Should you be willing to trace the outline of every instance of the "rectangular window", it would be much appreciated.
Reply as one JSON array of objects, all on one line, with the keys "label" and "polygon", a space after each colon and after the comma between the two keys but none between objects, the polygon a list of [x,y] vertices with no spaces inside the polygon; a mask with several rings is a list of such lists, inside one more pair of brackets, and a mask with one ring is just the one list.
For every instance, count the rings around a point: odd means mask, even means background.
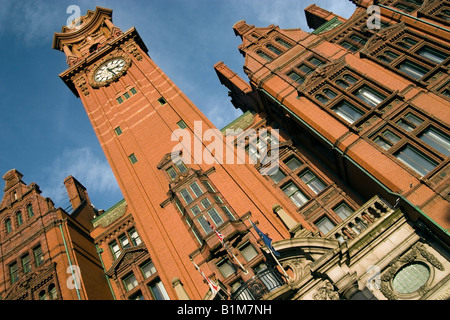
[{"label": "rectangular window", "polygon": [[303,174],[300,177],[303,182],[308,185],[308,186],[314,193],[318,194],[326,188],[325,184],[317,178],[314,174],[309,171],[308,171]]},{"label": "rectangular window", "polygon": [[203,193],[199,186],[198,186],[197,182],[195,182],[191,184],[190,187],[194,193],[197,197],[200,197]]},{"label": "rectangular window", "polygon": [[132,244],[132,245],[136,246],[140,244],[141,242],[141,240],[137,231],[133,228],[129,230],[128,229],[128,234],[131,240]]},{"label": "rectangular window", "polygon": [[438,151],[446,156],[450,156],[450,137],[439,130],[436,129],[432,127],[429,127],[418,136],[419,138],[420,139],[431,147]]},{"label": "rectangular window", "polygon": [[284,163],[293,171],[294,171],[299,168],[302,164],[297,158],[293,157],[289,159]]},{"label": "rectangular window", "polygon": [[114,241],[109,244],[109,246],[111,251],[114,259],[117,259],[120,255],[121,252],[120,247],[116,241]]},{"label": "rectangular window", "polygon": [[22,263],[23,273],[25,274],[31,271],[31,263],[30,256],[31,255],[27,254],[21,258]]},{"label": "rectangular window", "polygon": [[215,196],[213,197],[216,203],[221,204],[223,203],[222,199],[218,196]]},{"label": "rectangular window", "polygon": [[127,292],[130,291],[135,288],[138,284],[137,280],[134,274],[133,273],[129,274],[129,275],[122,279],[124,285]]},{"label": "rectangular window", "polygon": [[182,161],[175,163],[176,166],[181,173],[187,172],[188,171],[186,166],[185,165]]},{"label": "rectangular window", "polygon": [[298,188],[295,184],[291,183],[288,184],[288,185],[281,189],[283,190],[283,191],[291,200],[297,207],[301,207],[304,204],[309,200]]},{"label": "rectangular window", "polygon": [[123,133],[120,127],[121,126],[117,127],[114,129],[114,130],[117,136],[119,136]]},{"label": "rectangular window", "polygon": [[238,249],[247,262],[251,261],[254,258],[258,255],[258,253],[251,243],[247,243]]},{"label": "rectangular window", "polygon": [[199,205],[196,205],[192,207],[191,210],[191,211],[194,216],[198,215],[202,212],[198,206]]},{"label": "rectangular window", "polygon": [[213,231],[210,225],[204,216],[199,216],[198,219],[197,219],[201,226],[205,232],[207,234],[208,234]]},{"label": "rectangular window", "polygon": [[44,258],[41,246],[37,246],[33,251],[34,256],[35,260],[35,264],[37,268],[38,267],[44,262]]},{"label": "rectangular window", "polygon": [[18,266],[16,262],[12,263],[14,264],[9,265],[10,277],[11,284],[14,284],[18,279]]},{"label": "rectangular window", "polygon": [[177,124],[180,129],[184,129],[188,127],[187,126],[186,123],[182,120],[178,122],[177,123]]},{"label": "rectangular window", "polygon": [[236,272],[236,270],[232,264],[228,259],[224,259],[217,263],[217,267],[225,279]]},{"label": "rectangular window", "polygon": [[124,101],[122,97],[118,97],[116,100],[118,103],[119,104],[123,103]]},{"label": "rectangular window", "polygon": [[208,198],[206,198],[202,200],[201,201],[202,206],[206,209],[211,206],[211,204]]},{"label": "rectangular window", "polygon": [[208,181],[204,180],[202,180],[202,184],[204,185],[208,192],[213,193],[215,193],[215,191]]},{"label": "rectangular window", "polygon": [[341,117],[345,120],[350,123],[352,123],[358,120],[363,114],[361,111],[346,101],[344,100],[335,107],[332,110]]},{"label": "rectangular window", "polygon": [[129,240],[127,236],[128,235],[122,234],[124,235],[119,236],[119,238],[118,238],[123,249],[125,249],[131,247],[130,242],[129,244]]},{"label": "rectangular window", "polygon": [[359,50],[359,47],[350,43],[346,41],[343,41],[343,42],[339,44],[346,49],[352,51],[350,52],[355,52]]},{"label": "rectangular window", "polygon": [[131,97],[129,93],[127,92],[125,92],[123,96],[126,98],[124,99],[129,99]]},{"label": "rectangular window", "polygon": [[172,167],[170,167],[166,170],[171,179],[174,180],[176,178],[177,174],[174,168]]},{"label": "rectangular window", "polygon": [[429,72],[430,70],[418,64],[408,60],[403,61],[405,62],[400,63],[397,67],[397,69],[398,69],[404,73],[416,79],[418,79],[422,78],[425,74]]},{"label": "rectangular window", "polygon": [[385,150],[389,150],[393,145],[400,141],[400,137],[393,133],[389,130],[385,130],[381,135],[374,139],[375,144],[376,143]]},{"label": "rectangular window", "polygon": [[313,70],[313,69],[308,66],[304,64],[303,64],[299,66],[298,65],[298,69],[304,73],[306,75],[310,74]]},{"label": "rectangular window", "polygon": [[449,56],[435,49],[428,46],[423,47],[417,51],[418,54],[427,59],[438,64],[442,63],[442,62]]},{"label": "rectangular window", "polygon": [[333,210],[343,221],[353,213],[353,210],[345,203],[341,203],[341,204],[334,208]]},{"label": "rectangular window", "polygon": [[437,165],[437,163],[427,157],[410,145],[406,145],[406,146],[394,154],[394,156],[409,167],[422,176],[424,176],[434,169]]},{"label": "rectangular window", "polygon": [[325,235],[329,233],[333,228],[334,230],[335,225],[328,217],[324,217],[317,222],[315,224],[320,231]]},{"label": "rectangular window", "polygon": [[384,100],[386,99],[386,96],[378,92],[370,87],[366,85],[363,85],[362,87],[355,92],[354,91],[354,95],[362,101],[373,107],[377,106],[379,104]]},{"label": "rectangular window", "polygon": [[134,153],[132,154],[128,157],[131,163],[134,164],[138,161]]},{"label": "rectangular window", "polygon": [[159,100],[158,98],[158,102],[161,104],[159,105],[165,105],[167,102],[162,96]]},{"label": "rectangular window", "polygon": [[152,261],[148,261],[144,263],[140,268],[145,279],[149,278],[149,277],[157,272],[155,267]]},{"label": "rectangular window", "polygon": [[198,205],[194,205],[191,209],[191,211],[195,217],[196,216],[199,215],[201,212],[201,210]]},{"label": "rectangular window", "polygon": [[138,92],[137,91],[134,87],[130,89],[131,94],[134,95]]},{"label": "rectangular window", "polygon": [[409,132],[413,131],[414,129],[423,123],[423,120],[417,117],[411,113],[408,113],[405,117],[397,122],[397,126],[398,125],[405,130]]},{"label": "rectangular window", "polygon": [[314,65],[317,66],[319,66],[323,64],[323,62],[315,57],[311,57],[308,61]]},{"label": "rectangular window", "polygon": [[209,215],[214,222],[217,227],[219,227],[223,222],[223,220],[218,213],[215,208],[212,208],[207,211]]},{"label": "rectangular window", "polygon": [[157,281],[149,285],[150,290],[154,299],[157,300],[170,300],[170,299],[161,281]]},{"label": "rectangular window", "polygon": [[274,183],[277,183],[284,179],[286,176],[279,168],[278,170],[272,173],[269,173],[269,177],[271,178]]},{"label": "rectangular window", "polygon": [[228,208],[227,206],[221,206],[222,211],[224,212],[228,219],[230,219],[232,221],[236,220],[236,219],[232,213]]},{"label": "rectangular window", "polygon": [[188,205],[193,202],[193,199],[190,194],[188,190],[186,189],[184,189],[180,191],[180,193],[185,201],[187,205]]}]

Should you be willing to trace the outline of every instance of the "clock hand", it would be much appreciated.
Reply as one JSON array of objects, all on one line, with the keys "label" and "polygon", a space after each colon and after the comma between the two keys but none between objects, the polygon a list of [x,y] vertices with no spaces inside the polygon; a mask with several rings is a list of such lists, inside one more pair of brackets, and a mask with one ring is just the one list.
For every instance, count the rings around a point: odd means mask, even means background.
[{"label": "clock hand", "polygon": [[115,75],[117,74],[112,70],[113,69],[108,68],[107,69],[107,70]]}]

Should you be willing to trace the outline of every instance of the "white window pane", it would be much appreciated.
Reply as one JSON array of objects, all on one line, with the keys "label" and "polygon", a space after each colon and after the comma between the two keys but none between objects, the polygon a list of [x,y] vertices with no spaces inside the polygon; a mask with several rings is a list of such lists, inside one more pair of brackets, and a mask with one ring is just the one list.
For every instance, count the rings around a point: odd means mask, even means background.
[{"label": "white window pane", "polygon": [[319,230],[325,235],[333,229],[334,229],[335,225],[329,218],[325,217],[324,218],[317,222],[316,225]]},{"label": "white window pane", "polygon": [[216,225],[216,226],[220,226],[223,222],[222,218],[220,216],[216,210],[214,209],[216,208],[212,208],[207,211],[209,215]]},{"label": "white window pane", "polygon": [[430,127],[422,133],[419,137],[419,138],[427,144],[441,153],[447,156],[450,156],[450,137],[443,133],[431,127]]},{"label": "white window pane", "polygon": [[352,123],[359,119],[363,114],[362,112],[354,107],[346,101],[343,101],[336,107],[332,110],[335,112],[349,123]]},{"label": "white window pane", "polygon": [[373,107],[376,106],[383,101],[386,97],[380,93],[375,91],[375,90],[367,86],[363,86],[363,87],[359,89],[354,93],[356,97],[357,97],[369,105]]},{"label": "white window pane", "polygon": [[342,204],[333,210],[340,218],[344,220],[348,217],[353,213],[353,210],[346,204],[344,203]]},{"label": "white window pane", "polygon": [[424,176],[434,169],[437,164],[432,160],[428,158],[417,150],[408,145],[406,147],[396,153],[395,155],[399,160],[418,173],[422,176]]},{"label": "white window pane", "polygon": [[415,78],[418,79],[422,78],[429,70],[428,69],[424,67],[409,61],[405,61],[396,67],[398,68],[398,69],[406,74]]},{"label": "white window pane", "polygon": [[426,46],[417,51],[418,54],[427,59],[438,64],[442,63],[447,57],[445,54],[433,48]]}]

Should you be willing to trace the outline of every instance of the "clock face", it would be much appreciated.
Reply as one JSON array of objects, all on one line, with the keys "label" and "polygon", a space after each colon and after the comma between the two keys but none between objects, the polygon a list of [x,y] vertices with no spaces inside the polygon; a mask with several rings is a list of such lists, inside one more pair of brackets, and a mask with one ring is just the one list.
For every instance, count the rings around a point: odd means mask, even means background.
[{"label": "clock face", "polygon": [[100,66],[97,70],[94,75],[94,80],[97,82],[103,82],[111,79],[114,77],[120,76],[121,73],[127,64],[123,58],[114,58],[110,60],[109,60]]}]

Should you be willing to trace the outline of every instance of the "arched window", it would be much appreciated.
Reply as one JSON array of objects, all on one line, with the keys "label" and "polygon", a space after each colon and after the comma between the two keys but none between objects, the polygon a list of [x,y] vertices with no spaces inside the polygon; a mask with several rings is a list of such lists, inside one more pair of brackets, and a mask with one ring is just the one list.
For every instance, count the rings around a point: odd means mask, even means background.
[{"label": "arched window", "polygon": [[33,206],[30,204],[27,206],[28,217],[29,216],[30,218],[34,216]]},{"label": "arched window", "polygon": [[280,55],[282,52],[277,48],[271,44],[268,44],[266,47],[273,52],[278,55]]},{"label": "arched window", "polygon": [[11,232],[12,230],[12,224],[11,219],[7,218],[9,219],[6,219],[5,224],[6,232],[7,234]]},{"label": "arched window", "polygon": [[289,49],[289,48],[293,47],[291,45],[282,39],[281,38],[277,38],[275,41],[280,44]]},{"label": "arched window", "polygon": [[44,291],[46,290],[42,290],[41,292],[40,290],[39,296],[39,300],[48,300],[48,296],[46,292]]},{"label": "arched window", "polygon": [[261,57],[270,62],[274,59],[268,55],[264,52],[262,51],[258,51],[257,54]]},{"label": "arched window", "polygon": [[23,217],[21,211],[17,212],[16,216],[17,226],[19,226],[23,224]]},{"label": "arched window", "polygon": [[57,298],[57,292],[55,284],[51,284],[48,288],[49,296],[50,300],[56,300]]}]

